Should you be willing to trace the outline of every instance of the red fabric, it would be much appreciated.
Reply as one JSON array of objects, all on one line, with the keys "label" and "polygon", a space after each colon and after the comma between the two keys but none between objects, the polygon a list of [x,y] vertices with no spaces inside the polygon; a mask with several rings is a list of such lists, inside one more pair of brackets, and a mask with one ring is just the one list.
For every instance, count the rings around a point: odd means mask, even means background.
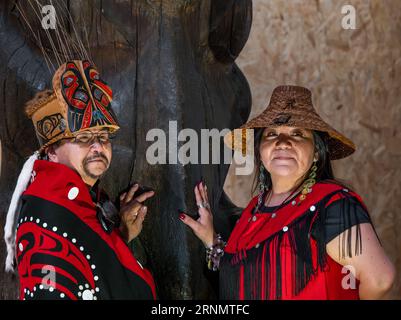
[{"label": "red fabric", "polygon": [[[257,197],[253,198],[247,207],[243,212],[239,220],[230,236],[225,249],[227,253],[234,254],[243,250],[245,252],[260,243],[282,231],[284,227],[289,225],[297,218],[304,214],[321,199],[333,192],[343,189],[342,186],[332,183],[318,183],[313,186],[313,190],[299,206],[294,206],[290,203],[280,209],[275,218],[271,218],[271,214],[261,213],[252,214],[252,210],[257,203]],[[343,267],[328,256],[327,257],[327,265],[324,271],[318,270],[316,275],[298,295],[294,296],[293,293],[294,279],[290,276],[293,274],[292,265],[293,253],[289,241],[287,233],[283,233],[283,242],[279,249],[281,253],[282,279],[282,299],[286,300],[289,299],[299,300],[308,299],[359,299],[358,290],[358,281],[355,289],[342,289],[342,280],[346,274],[342,273]],[[271,273],[260,279],[263,294],[266,283],[270,283],[271,291],[274,297],[274,290],[273,286],[276,278],[275,268],[271,268]],[[276,246],[274,244],[269,247],[262,250],[270,250],[270,261],[271,267],[275,265],[275,254]],[[312,257],[314,261],[314,265],[317,265],[317,248],[312,237],[311,238]],[[239,277],[240,297],[244,286],[243,277]],[[336,195],[332,197],[327,205],[341,198],[341,195]],[[362,204],[362,200],[356,193],[350,192],[349,193],[359,199]],[[254,215],[257,221],[248,222]],[[299,202],[299,196],[295,200]],[[262,252],[263,260],[265,254]]]},{"label": "red fabric", "polygon": [[62,88],[61,89],[69,106],[69,129],[74,132],[101,124],[112,125],[118,125],[111,108],[112,90],[100,77],[98,72],[89,61],[82,61],[82,71],[80,64],[75,61],[71,61],[66,64],[66,68],[61,77]]},{"label": "red fabric", "polygon": [[[17,251],[17,259],[19,259],[24,250],[27,252],[18,265],[18,269],[20,276],[20,294],[21,300],[25,295],[24,288],[32,288],[43,283],[43,277],[38,277],[30,276],[35,270],[41,273],[48,271],[49,266],[45,264],[30,264],[31,258],[33,254],[48,254],[73,264],[84,276],[91,289],[96,287],[92,274],[92,271],[89,263],[82,252],[70,242],[53,232],[40,227],[35,222],[22,224],[18,231],[17,243],[21,245]],[[34,235],[35,250],[26,250],[28,244],[26,240],[19,241],[20,236],[28,233]],[[75,295],[65,287],[58,283],[53,283],[49,281],[45,284],[56,287],[71,299],[76,300]],[[62,269],[52,266],[56,272],[65,276],[75,282],[77,282],[73,276]],[[62,245],[62,250],[58,252],[50,250],[58,245]]]},{"label": "red fabric", "polygon": [[[156,293],[154,280],[149,270],[141,268],[131,251],[115,230],[110,235],[104,232],[96,217],[96,209],[85,183],[77,173],[68,167],[63,165],[47,161],[37,160],[34,165],[34,170],[36,173],[35,179],[24,193],[24,195],[32,195],[57,204],[66,208],[83,221],[106,242],[115,253],[122,265],[142,278],[151,288],[154,298],[156,298]],[[78,196],[73,201],[68,198],[68,194],[72,187],[77,187],[79,191]],[[53,236],[58,236],[54,233],[48,231]],[[84,262],[78,262],[82,264],[84,269]],[[80,254],[79,249],[77,254]]]}]

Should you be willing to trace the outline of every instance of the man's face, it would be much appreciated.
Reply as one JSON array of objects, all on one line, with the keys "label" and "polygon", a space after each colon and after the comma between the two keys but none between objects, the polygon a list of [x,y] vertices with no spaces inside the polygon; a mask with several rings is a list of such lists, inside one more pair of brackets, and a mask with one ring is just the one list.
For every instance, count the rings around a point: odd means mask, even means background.
[{"label": "man's face", "polygon": [[110,140],[107,138],[109,134],[107,130],[94,130],[96,129],[84,131],[78,135],[75,140],[63,140],[61,144],[48,153],[50,161],[51,161],[63,164],[78,172],[86,184],[93,186],[99,178],[106,172],[110,164],[112,156],[112,149]]}]

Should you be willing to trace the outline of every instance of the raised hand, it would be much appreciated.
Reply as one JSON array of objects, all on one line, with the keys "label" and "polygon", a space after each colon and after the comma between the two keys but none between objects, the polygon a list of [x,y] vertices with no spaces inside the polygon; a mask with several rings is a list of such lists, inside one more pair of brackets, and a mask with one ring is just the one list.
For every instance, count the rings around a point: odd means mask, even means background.
[{"label": "raised hand", "polygon": [[139,189],[139,185],[135,184],[129,191],[125,193],[120,196],[120,216],[121,220],[119,229],[122,236],[127,243],[137,237],[142,230],[143,222],[147,213],[147,207],[143,205],[143,202],[154,195],[154,191],[149,191],[143,193],[137,197],[135,197],[135,193]]},{"label": "raised hand", "polygon": [[186,214],[181,211],[180,218],[181,220],[192,229],[195,234],[203,243],[207,247],[212,246],[216,235],[215,234],[213,223],[213,216],[210,207],[208,199],[207,191],[207,187],[201,181],[194,189],[195,196],[198,207],[199,219],[195,220]]}]

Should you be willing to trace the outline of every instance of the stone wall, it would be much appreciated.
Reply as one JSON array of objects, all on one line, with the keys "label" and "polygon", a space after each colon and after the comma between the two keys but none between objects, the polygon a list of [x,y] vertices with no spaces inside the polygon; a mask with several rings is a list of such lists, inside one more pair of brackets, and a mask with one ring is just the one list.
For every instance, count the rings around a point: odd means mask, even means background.
[{"label": "stone wall", "polygon": [[[401,0],[349,0],[345,1],[331,0],[320,1],[304,0],[253,0],[253,23],[249,40],[237,62],[247,78],[251,88],[253,99],[252,117],[260,113],[267,105],[273,88],[281,84],[295,84],[308,87],[312,90],[315,107],[323,119],[353,140],[357,146],[357,151],[347,159],[333,162],[336,175],[350,183],[366,202],[383,245],[397,267],[397,282],[390,297],[401,299],[401,212],[401,128],[401,97],[399,93],[401,85]],[[232,167],[226,180],[225,189],[233,201],[240,206],[245,206],[251,197],[250,189],[252,177],[234,177]],[[343,30],[341,23],[344,16],[340,11],[343,4],[352,4],[356,10],[356,30]]]}]

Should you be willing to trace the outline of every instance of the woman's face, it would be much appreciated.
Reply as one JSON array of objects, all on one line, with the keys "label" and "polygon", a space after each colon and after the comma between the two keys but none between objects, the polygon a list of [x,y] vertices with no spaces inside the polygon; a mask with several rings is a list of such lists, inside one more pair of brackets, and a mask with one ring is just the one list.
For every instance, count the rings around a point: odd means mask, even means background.
[{"label": "woman's face", "polygon": [[265,128],[262,135],[259,149],[262,162],[267,171],[271,174],[272,178],[279,178],[281,177],[299,179],[305,175],[310,168],[314,159],[317,155],[314,150],[314,142],[313,135],[311,130],[294,127],[282,126],[275,128]]}]

